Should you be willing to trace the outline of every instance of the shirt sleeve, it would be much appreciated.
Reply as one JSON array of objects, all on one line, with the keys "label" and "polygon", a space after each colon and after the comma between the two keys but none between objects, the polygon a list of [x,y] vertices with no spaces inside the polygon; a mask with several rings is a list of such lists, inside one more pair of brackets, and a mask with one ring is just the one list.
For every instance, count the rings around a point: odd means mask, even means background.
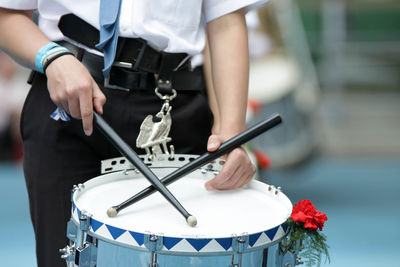
[{"label": "shirt sleeve", "polygon": [[245,13],[252,9],[256,8],[268,2],[268,0],[203,0],[203,10],[206,21],[208,22],[222,16],[240,9],[245,8]]},{"label": "shirt sleeve", "polygon": [[4,8],[20,10],[32,10],[37,9],[37,0],[1,0],[0,3],[0,7]]}]

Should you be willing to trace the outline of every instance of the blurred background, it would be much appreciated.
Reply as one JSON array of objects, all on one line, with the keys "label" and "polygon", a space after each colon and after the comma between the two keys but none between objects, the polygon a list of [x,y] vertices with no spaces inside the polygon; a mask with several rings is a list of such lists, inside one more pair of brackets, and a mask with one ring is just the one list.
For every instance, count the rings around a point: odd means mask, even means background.
[{"label": "blurred background", "polygon": [[[331,263],[322,266],[342,267],[349,266],[399,266],[396,256],[400,247],[399,221],[400,185],[400,2],[395,0],[271,0],[267,5],[247,15],[249,31],[251,61],[248,121],[250,125],[275,112],[281,113],[284,123],[279,127],[252,141],[249,145],[258,161],[259,166],[258,175],[260,180],[280,187],[293,203],[303,199],[310,199],[319,210],[327,214],[328,218],[324,230],[330,247]],[[25,96],[30,88],[26,83],[29,71],[17,66],[5,54],[0,54],[0,178],[1,236],[0,253],[4,266],[35,266],[34,236],[30,222],[27,195],[21,165],[22,151],[19,133],[19,117]]]}]

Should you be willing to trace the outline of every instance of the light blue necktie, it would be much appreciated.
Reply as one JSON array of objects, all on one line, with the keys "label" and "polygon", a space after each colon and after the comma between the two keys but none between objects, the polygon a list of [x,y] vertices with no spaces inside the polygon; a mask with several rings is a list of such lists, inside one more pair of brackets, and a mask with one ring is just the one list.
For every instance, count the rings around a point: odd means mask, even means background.
[{"label": "light blue necktie", "polygon": [[104,55],[104,66],[103,73],[104,77],[107,77],[111,68],[112,64],[114,60],[117,46],[119,25],[119,16],[120,12],[121,0],[101,0],[100,5],[100,42],[95,47],[103,51]]}]

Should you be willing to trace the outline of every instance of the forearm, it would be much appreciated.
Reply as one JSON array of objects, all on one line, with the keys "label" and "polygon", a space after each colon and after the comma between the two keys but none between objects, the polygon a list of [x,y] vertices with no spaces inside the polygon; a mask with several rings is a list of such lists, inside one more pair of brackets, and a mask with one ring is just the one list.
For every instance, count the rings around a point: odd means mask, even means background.
[{"label": "forearm", "polygon": [[30,68],[35,68],[35,58],[38,51],[42,46],[49,42],[48,38],[44,35],[32,20],[32,11],[27,11],[13,10],[0,8],[0,48],[10,55],[14,60],[23,65]]},{"label": "forearm", "polygon": [[248,90],[249,68],[248,43],[247,29],[244,15],[240,10],[212,21],[208,25],[208,37],[211,57],[212,77],[215,92],[218,105],[220,120],[220,127],[219,134],[224,137],[228,138],[244,130]]},{"label": "forearm", "polygon": [[213,122],[212,133],[216,135],[220,128],[219,123],[220,119],[219,118],[219,112],[218,105],[214,88],[212,79],[211,62],[209,47],[207,41],[205,48],[203,52],[204,63],[203,64],[203,70],[205,78],[209,105],[211,110],[213,114]]}]

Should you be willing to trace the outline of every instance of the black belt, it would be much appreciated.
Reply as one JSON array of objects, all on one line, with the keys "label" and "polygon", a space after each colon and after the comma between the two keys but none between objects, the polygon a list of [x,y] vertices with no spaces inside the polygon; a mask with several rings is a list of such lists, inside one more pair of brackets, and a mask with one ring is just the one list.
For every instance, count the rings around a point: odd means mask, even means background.
[{"label": "black belt", "polygon": [[[155,73],[159,73],[163,63],[163,59],[167,57],[174,62],[172,64],[174,69],[177,68],[188,55],[185,53],[174,53],[160,52],[147,45],[147,41],[140,38],[129,38],[119,37],[115,59],[116,62],[121,62],[130,66],[132,70],[138,70]],[[58,26],[62,33],[69,38],[90,48],[97,49],[95,46],[99,43],[99,31],[85,21],[73,14],[66,14],[61,17]]]},{"label": "black belt", "polygon": [[[198,70],[192,71],[189,68],[189,61],[183,61],[189,56],[185,53],[175,53],[159,52],[147,45],[145,40],[138,38],[129,38],[119,37],[116,56],[109,75],[104,82],[105,87],[112,89],[132,90],[143,90],[155,88],[154,74],[159,74],[160,79],[171,80],[173,88],[179,91],[199,91],[199,89],[204,88],[204,80],[202,72]],[[68,14],[61,17],[59,23],[59,27],[63,34],[69,38],[92,49],[96,49],[95,46],[99,41],[99,31],[91,25],[72,14]],[[60,44],[66,47],[77,56],[97,80],[102,79],[103,76],[101,72],[104,65],[103,57],[96,55],[62,40]]]}]

